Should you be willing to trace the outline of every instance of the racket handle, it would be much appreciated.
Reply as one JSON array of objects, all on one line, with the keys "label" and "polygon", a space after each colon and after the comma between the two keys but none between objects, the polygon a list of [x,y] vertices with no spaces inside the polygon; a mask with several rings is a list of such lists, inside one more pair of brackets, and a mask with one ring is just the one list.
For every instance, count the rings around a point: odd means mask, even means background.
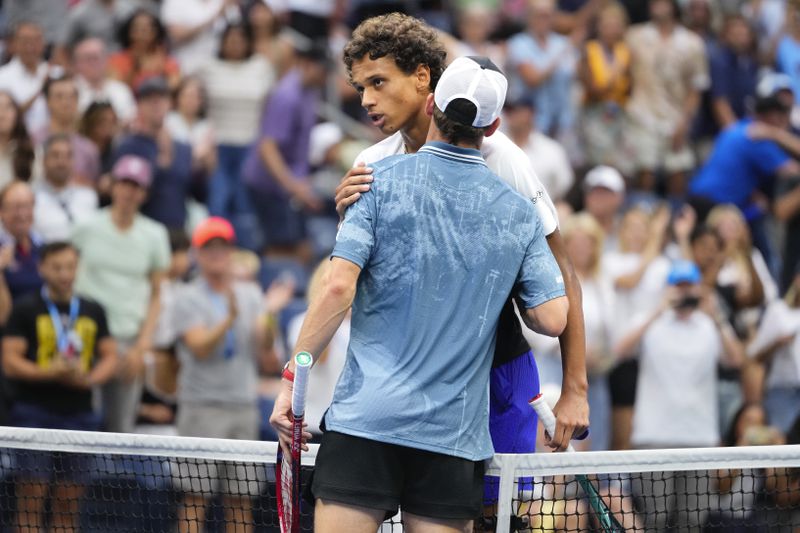
[{"label": "racket handle", "polygon": [[[542,394],[537,394],[529,403],[536,412],[539,419],[542,423],[544,428],[551,437],[551,438],[555,435],[556,423],[556,418],[552,410],[545,400]],[[570,443],[567,449],[570,453],[575,450]]]},{"label": "racket handle", "polygon": [[305,409],[308,375],[313,362],[312,356],[307,352],[299,352],[294,357],[295,364],[293,388],[292,401],[292,413],[295,418],[303,417]]}]

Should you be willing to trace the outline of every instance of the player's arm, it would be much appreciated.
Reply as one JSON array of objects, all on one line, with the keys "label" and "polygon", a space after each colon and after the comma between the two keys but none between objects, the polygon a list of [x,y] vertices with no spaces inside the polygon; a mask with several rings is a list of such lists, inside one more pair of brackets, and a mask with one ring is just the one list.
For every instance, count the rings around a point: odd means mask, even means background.
[{"label": "player's arm", "polygon": [[[327,346],[342,323],[355,297],[357,282],[362,268],[348,260],[333,256],[324,288],[320,296],[312,301],[300,331],[298,340],[292,353],[303,351],[311,353],[315,360]],[[284,449],[288,449],[292,436],[291,401],[294,382],[288,379],[281,379],[281,392],[276,399],[270,422],[279,434],[279,439]],[[290,358],[288,368],[289,372],[294,373],[294,359]],[[304,436],[304,443],[311,435],[307,433]]]},{"label": "player's arm", "polygon": [[[556,435],[568,435],[577,436],[584,433],[589,424],[588,383],[586,372],[586,356],[585,327],[582,306],[582,293],[581,286],[568,255],[560,231],[557,229],[547,237],[547,243],[557,263],[563,278],[566,295],[569,302],[566,325],[559,337],[559,342],[561,350],[562,378],[561,396],[554,408],[557,418]],[[556,443],[559,449],[565,449],[569,442],[562,439]]]},{"label": "player's arm", "polygon": [[336,209],[341,221],[343,220],[347,208],[358,200],[364,192],[368,191],[373,180],[372,175],[372,168],[368,167],[365,163],[359,162],[345,174],[335,192]]}]

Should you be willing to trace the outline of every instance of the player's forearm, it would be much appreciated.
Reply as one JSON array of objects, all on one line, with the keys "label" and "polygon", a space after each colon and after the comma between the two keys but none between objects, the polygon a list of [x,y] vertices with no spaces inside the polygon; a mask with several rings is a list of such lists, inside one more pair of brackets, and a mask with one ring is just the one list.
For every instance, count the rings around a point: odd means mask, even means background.
[{"label": "player's forearm", "polygon": [[556,230],[552,235],[548,236],[547,241],[562,274],[565,285],[565,290],[569,304],[566,327],[559,338],[562,356],[562,370],[563,374],[562,387],[564,391],[571,390],[585,393],[588,388],[588,383],[586,373],[586,365],[585,324],[582,308],[582,292],[580,284],[565,249],[560,233]]},{"label": "player's forearm", "polygon": [[[311,353],[315,361],[327,346],[342,323],[352,304],[356,289],[355,283],[344,282],[333,280],[328,283],[320,298],[312,303],[303,324],[293,353],[304,351]],[[290,362],[290,370],[294,367],[293,358]]]}]

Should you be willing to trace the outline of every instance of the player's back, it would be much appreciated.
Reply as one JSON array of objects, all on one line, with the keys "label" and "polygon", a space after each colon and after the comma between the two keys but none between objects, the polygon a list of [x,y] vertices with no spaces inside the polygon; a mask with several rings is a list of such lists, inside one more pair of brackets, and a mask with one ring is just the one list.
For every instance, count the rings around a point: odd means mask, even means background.
[{"label": "player's back", "polygon": [[413,156],[395,156],[375,165],[373,188],[352,207],[340,231],[334,254],[364,266],[353,308],[350,353],[326,423],[332,428],[371,438],[459,455],[475,460],[492,455],[486,420],[486,391],[499,313],[514,285],[531,242],[545,239],[534,206],[491,173],[476,150],[462,149],[440,143],[429,143]]}]

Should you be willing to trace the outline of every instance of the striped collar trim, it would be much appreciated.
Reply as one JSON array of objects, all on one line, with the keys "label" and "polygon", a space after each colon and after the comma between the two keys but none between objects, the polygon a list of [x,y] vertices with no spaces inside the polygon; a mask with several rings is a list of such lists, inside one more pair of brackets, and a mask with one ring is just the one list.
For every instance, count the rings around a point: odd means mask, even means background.
[{"label": "striped collar trim", "polygon": [[474,164],[479,164],[487,166],[479,150],[459,147],[436,141],[430,141],[421,147],[419,152],[427,152],[437,156],[452,160]]}]

